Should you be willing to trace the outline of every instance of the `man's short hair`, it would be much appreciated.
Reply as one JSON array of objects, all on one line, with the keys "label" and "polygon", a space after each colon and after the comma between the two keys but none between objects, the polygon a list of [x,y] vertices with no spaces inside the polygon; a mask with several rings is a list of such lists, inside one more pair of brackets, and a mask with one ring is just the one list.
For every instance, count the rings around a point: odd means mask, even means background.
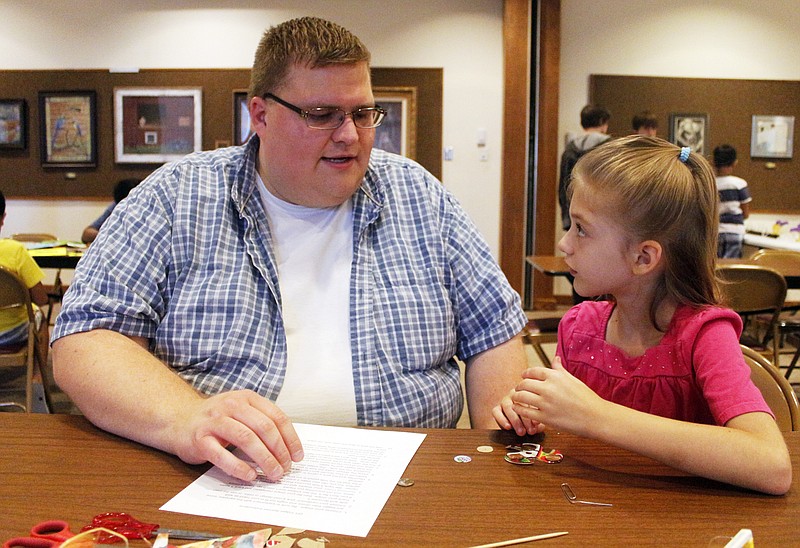
[{"label": "man's short hair", "polygon": [[139,179],[132,178],[130,179],[123,179],[118,182],[115,186],[113,192],[113,196],[115,203],[118,203],[128,196],[131,190],[138,185],[140,181]]},{"label": "man's short hair", "polygon": [[337,64],[355,64],[361,62],[370,63],[370,52],[362,42],[353,34],[337,24],[316,17],[303,17],[284,22],[270,28],[264,33],[256,51],[251,76],[249,98],[262,97],[267,93],[276,92],[284,82],[291,66],[298,65],[314,68]]},{"label": "man's short hair", "polygon": [[714,166],[718,168],[730,166],[736,162],[737,158],[737,153],[735,148],[728,144],[724,144],[714,148],[713,155]]},{"label": "man's short hair", "polygon": [[649,111],[643,111],[634,115],[632,122],[632,127],[634,131],[638,131],[641,127],[647,128],[658,129],[658,118],[653,114]]},{"label": "man's short hair", "polygon": [[609,122],[611,115],[607,109],[601,106],[591,105],[586,105],[581,111],[581,126],[585,129],[594,128],[602,126]]}]

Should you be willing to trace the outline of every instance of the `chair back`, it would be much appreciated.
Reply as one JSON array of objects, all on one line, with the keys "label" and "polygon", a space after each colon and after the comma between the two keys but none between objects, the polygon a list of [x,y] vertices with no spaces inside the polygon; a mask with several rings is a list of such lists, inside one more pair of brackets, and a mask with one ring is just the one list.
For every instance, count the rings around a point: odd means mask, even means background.
[{"label": "chair back", "polygon": [[767,316],[765,334],[757,340],[751,341],[743,338],[743,342],[768,348],[773,362],[778,365],[779,350],[778,321],[785,300],[787,289],[785,278],[777,271],[765,266],[741,264],[717,265],[716,273],[721,282],[720,286],[723,298],[723,304],[740,314],[743,318],[747,327],[748,316],[759,314]]},{"label": "chair back", "polygon": [[10,308],[20,307],[21,306],[27,309],[29,319],[33,322],[34,315],[29,290],[18,276],[5,268],[0,266],[0,310]]},{"label": "chair back", "polygon": [[752,381],[760,390],[766,402],[775,415],[777,425],[781,431],[796,431],[800,429],[800,403],[792,387],[776,368],[771,365],[762,355],[745,345],[741,345],[745,361],[750,368]]},{"label": "chair back", "polygon": [[34,324],[34,314],[29,291],[18,275],[0,266],[0,310],[22,306],[26,309],[29,320],[27,344],[15,345],[7,347],[0,347],[0,367],[26,367],[26,395],[25,410],[30,412],[33,404],[33,378],[36,336]]},{"label": "chair back", "polygon": [[759,249],[750,259],[758,264],[772,268],[780,272],[789,271],[796,271],[800,270],[800,252],[788,250],[770,249]]},{"label": "chair back", "polygon": [[54,241],[58,239],[55,235],[50,234],[46,233],[16,233],[11,236],[11,239],[22,242],[37,242]]}]

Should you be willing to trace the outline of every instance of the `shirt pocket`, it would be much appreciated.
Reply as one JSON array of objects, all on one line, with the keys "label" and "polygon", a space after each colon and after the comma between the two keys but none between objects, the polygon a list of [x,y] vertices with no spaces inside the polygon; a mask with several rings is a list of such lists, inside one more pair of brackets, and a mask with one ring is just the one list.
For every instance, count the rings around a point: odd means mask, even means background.
[{"label": "shirt pocket", "polygon": [[433,266],[414,270],[386,270],[375,274],[375,323],[377,330],[377,345],[382,358],[403,371],[424,371],[438,368],[456,354],[456,338],[454,310],[441,271]]}]

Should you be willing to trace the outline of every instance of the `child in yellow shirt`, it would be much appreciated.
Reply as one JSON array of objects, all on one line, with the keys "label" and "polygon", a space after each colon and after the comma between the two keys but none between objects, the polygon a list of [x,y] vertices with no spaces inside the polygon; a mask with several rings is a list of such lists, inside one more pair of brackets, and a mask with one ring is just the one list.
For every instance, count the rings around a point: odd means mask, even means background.
[{"label": "child in yellow shirt", "polygon": [[[42,271],[30,255],[22,243],[8,239],[0,239],[0,265],[18,275],[29,289],[32,302],[37,305],[45,305],[48,301],[48,296],[42,282],[44,275]],[[10,309],[0,310],[0,345],[9,345],[27,342],[28,324],[28,316],[26,310],[21,307]],[[6,215],[6,202],[3,194],[0,190],[0,229],[3,225]],[[47,325],[40,325],[44,330],[45,344],[46,348]]]}]

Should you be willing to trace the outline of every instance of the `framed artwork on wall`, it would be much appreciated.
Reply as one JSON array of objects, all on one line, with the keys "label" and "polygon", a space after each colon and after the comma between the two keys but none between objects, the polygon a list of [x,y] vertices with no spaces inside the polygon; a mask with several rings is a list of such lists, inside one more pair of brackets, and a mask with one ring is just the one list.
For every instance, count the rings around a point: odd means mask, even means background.
[{"label": "framed artwork on wall", "polygon": [[202,150],[202,88],[114,88],[114,130],[115,162],[120,163],[163,163],[179,159],[187,154]]},{"label": "framed artwork on wall", "polygon": [[27,146],[27,105],[25,99],[0,99],[0,149],[25,149]]},{"label": "framed artwork on wall", "polygon": [[250,117],[248,105],[248,90],[236,90],[233,94],[233,144],[240,145],[247,141],[252,134],[250,123]]},{"label": "framed artwork on wall", "polygon": [[751,142],[751,157],[766,158],[792,158],[793,148],[794,116],[776,116],[754,115],[752,119]]},{"label": "framed artwork on wall", "polygon": [[377,148],[405,156],[416,160],[417,99],[417,88],[413,86],[384,87],[376,86],[373,90],[376,103],[388,112],[382,124],[376,130],[374,145]]},{"label": "framed artwork on wall", "polygon": [[55,91],[55,92],[39,92],[40,142],[41,165],[45,167],[95,167],[97,163],[96,96],[95,91]]},{"label": "framed artwork on wall", "polygon": [[689,146],[693,152],[703,155],[706,151],[706,141],[708,129],[708,114],[694,114],[672,113],[670,117],[669,138],[670,142],[682,147]]}]

